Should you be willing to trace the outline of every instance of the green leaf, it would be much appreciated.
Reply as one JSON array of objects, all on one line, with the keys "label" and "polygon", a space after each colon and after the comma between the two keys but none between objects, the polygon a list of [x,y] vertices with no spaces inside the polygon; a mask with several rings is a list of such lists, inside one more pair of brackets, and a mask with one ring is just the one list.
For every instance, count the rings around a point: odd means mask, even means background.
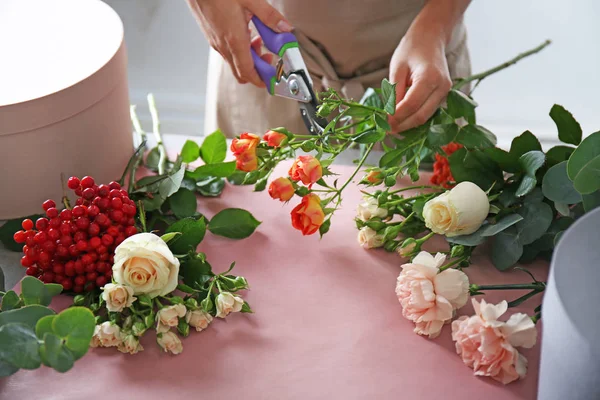
[{"label": "green leaf", "polygon": [[228,181],[234,185],[240,185],[244,184],[244,181],[248,173],[236,170],[233,174],[228,177],[227,178]]},{"label": "green leaf", "polygon": [[359,102],[361,104],[379,109],[384,110],[384,105],[379,94],[372,88],[368,88],[363,95],[363,96]]},{"label": "green leaf", "polygon": [[210,295],[201,301],[200,305],[202,308],[204,312],[210,313],[210,312],[213,308],[213,302]]},{"label": "green leaf", "polygon": [[59,337],[64,340],[66,348],[70,350],[75,360],[81,358],[88,350],[95,328],[95,318],[93,313],[88,309],[84,307],[71,307],[63,311],[54,318],[52,322],[52,328],[54,333]]},{"label": "green leaf", "polygon": [[493,263],[496,268],[502,271],[506,270],[513,266],[521,257],[523,253],[523,246],[519,240],[519,236],[515,227],[511,226],[495,236],[492,246],[492,251],[491,258]]},{"label": "green leaf", "polygon": [[159,237],[166,243],[170,242],[172,240],[177,237],[181,235],[181,232],[169,232],[171,233],[166,233]]},{"label": "green leaf", "polygon": [[350,106],[345,110],[344,115],[346,116],[358,118],[364,118],[372,115],[373,111],[363,107],[356,105],[358,106]]},{"label": "green leaf", "polygon": [[160,154],[158,148],[159,147],[153,147],[147,155],[145,164],[147,168],[153,171],[157,171],[158,170],[158,166],[160,159]]},{"label": "green leaf", "polygon": [[253,311],[250,306],[245,300],[243,305],[240,311],[240,312],[245,313],[253,313]]},{"label": "green leaf", "polygon": [[189,294],[191,294],[195,293],[194,289],[191,287],[185,284],[178,284],[177,286],[177,290]]},{"label": "green leaf", "polygon": [[558,212],[559,213],[564,216],[569,216],[570,214],[570,212],[569,205],[565,203],[555,202],[554,201],[554,206]]},{"label": "green leaf", "polygon": [[21,300],[17,294],[13,290],[9,290],[2,298],[2,300],[1,307],[2,311],[9,311],[14,309],[18,307],[19,303]]},{"label": "green leaf", "polygon": [[495,146],[496,142],[496,138],[494,134],[485,128],[478,125],[467,125],[460,129],[456,137],[455,141],[463,145],[468,149],[485,148],[490,148]]},{"label": "green leaf", "polygon": [[486,238],[482,237],[480,230],[468,235],[463,235],[451,237],[446,238],[449,243],[451,243],[466,246],[477,246],[485,242]]},{"label": "green leaf", "polygon": [[442,146],[446,145],[455,140],[456,136],[458,135],[459,127],[454,122],[447,124],[441,124],[433,125],[429,126],[427,134],[427,142],[429,147],[438,149]]},{"label": "green leaf", "polygon": [[559,135],[559,138],[562,142],[577,145],[581,142],[582,136],[582,129],[579,123],[575,119],[572,114],[560,105],[555,104],[552,108],[549,114],[555,123],[557,127]]},{"label": "green leaf", "polygon": [[383,168],[390,167],[398,166],[404,156],[406,150],[404,147],[399,149],[395,149],[385,153],[384,154],[379,161],[379,167]]},{"label": "green leaf", "polygon": [[[570,156],[568,161],[567,168],[568,175],[571,180],[575,182],[579,175],[582,174],[585,176],[593,176],[594,172],[590,170],[590,165],[600,154],[600,131],[598,131],[585,138]],[[591,193],[593,190],[583,194]]]},{"label": "green leaf", "polygon": [[187,140],[184,145],[181,152],[182,161],[185,163],[189,163],[193,162],[199,158],[200,154],[200,148],[196,142],[191,140]]},{"label": "green leaf", "polygon": [[375,121],[377,126],[382,130],[386,132],[390,132],[391,131],[391,127],[387,121],[388,120],[386,120],[378,114],[375,114]]},{"label": "green leaf", "polygon": [[516,197],[521,197],[527,194],[533,190],[537,184],[537,180],[535,175],[538,169],[544,164],[545,156],[543,152],[539,151],[529,151],[521,156],[519,159],[519,163],[525,174],[516,192]]},{"label": "green leaf", "polygon": [[530,151],[536,150],[541,151],[542,149],[541,145],[538,139],[529,131],[525,131],[524,133],[517,137],[513,139],[511,145],[510,152],[514,157],[519,157],[526,153]]},{"label": "green leaf", "polygon": [[191,172],[187,175],[194,179],[198,180],[206,177],[221,177],[225,178],[231,176],[236,170],[236,164],[235,160],[230,162],[225,162],[202,165]]},{"label": "green leaf", "polygon": [[169,198],[169,205],[172,211],[176,217],[181,218],[191,217],[195,214],[197,207],[197,202],[196,195],[191,191],[187,189],[181,188]]},{"label": "green leaf", "polygon": [[526,247],[532,247],[536,249],[540,252],[549,250],[553,250],[556,235],[561,232],[567,229],[574,221],[572,218],[566,217],[562,217],[554,220],[548,229],[541,237]]},{"label": "green leaf", "polygon": [[518,222],[516,226],[519,242],[520,244],[525,245],[532,243],[543,235],[551,225],[553,218],[553,213],[551,207],[545,203],[526,203],[518,212],[523,218],[523,220]]},{"label": "green leaf", "polygon": [[394,115],[395,111],[396,101],[396,84],[391,84],[387,79],[383,79],[382,82],[381,88],[383,99],[384,106],[384,110],[390,115]]},{"label": "green leaf", "polygon": [[497,189],[502,186],[504,181],[502,170],[484,153],[478,151],[468,152],[465,148],[461,148],[448,157],[452,174],[457,182],[470,181],[476,184],[485,191],[494,185]]},{"label": "green leaf", "polygon": [[256,192],[264,191],[268,182],[268,179],[266,178],[262,178],[264,179],[260,179],[255,185],[254,190]]},{"label": "green leaf", "polygon": [[20,308],[0,313],[0,326],[11,323],[18,323],[27,325],[33,329],[34,329],[38,320],[47,315],[52,315],[56,313],[49,308],[39,305],[31,305]]},{"label": "green leaf", "polygon": [[562,161],[549,169],[544,176],[542,183],[543,195],[552,201],[567,204],[574,204],[582,201],[582,197],[580,193],[576,191],[573,183],[569,178],[567,174],[567,161]]},{"label": "green leaf", "polygon": [[25,305],[39,304],[45,306],[49,305],[52,299],[52,297],[58,295],[62,290],[62,286],[57,284],[45,284],[36,278],[27,275],[21,282],[22,297]]},{"label": "green leaf", "polygon": [[36,325],[35,326],[35,332],[36,334],[39,339],[43,339],[45,333],[48,332],[53,332],[52,324],[56,315],[48,315],[39,319]]},{"label": "green leaf", "polygon": [[383,140],[386,136],[386,132],[380,129],[371,129],[366,131],[358,133],[358,134],[352,137],[352,140],[357,143],[367,144],[371,143],[375,143]]},{"label": "green leaf", "polygon": [[319,227],[319,231],[320,237],[322,237],[329,231],[331,224],[331,220],[330,218],[326,220],[325,220],[321,226]]},{"label": "green leaf", "polygon": [[0,360],[19,368],[28,369],[35,369],[40,367],[41,363],[39,352],[39,342],[33,331],[32,327],[19,323],[10,323],[0,327]]},{"label": "green leaf", "polygon": [[228,208],[230,209],[225,209],[216,214],[209,223],[208,228],[213,234],[234,239],[241,239],[250,236],[260,224],[261,222],[255,219],[251,213],[245,210],[237,208]]},{"label": "green leaf", "polygon": [[9,376],[15,373],[19,370],[19,368],[14,366],[13,365],[8,363],[1,360],[0,361],[0,378]]},{"label": "green leaf", "polygon": [[71,352],[63,343],[62,339],[50,332],[47,332],[43,338],[44,342],[39,349],[40,355],[45,364],[53,368],[57,371],[63,373],[71,369],[74,363],[74,358]]},{"label": "green leaf", "polygon": [[499,148],[495,147],[491,147],[483,150],[486,155],[492,159],[495,163],[499,165],[502,170],[511,173],[517,173],[520,169],[519,158],[514,155]]},{"label": "green leaf", "polygon": [[211,178],[211,179],[197,183],[196,187],[196,191],[203,196],[208,197],[215,197],[219,196],[222,192],[225,186],[225,179],[221,178]]},{"label": "green leaf", "polygon": [[598,156],[586,163],[584,167],[579,171],[573,180],[574,187],[577,191],[582,194],[590,194],[600,189],[600,156]]},{"label": "green leaf", "polygon": [[597,207],[600,206],[600,191],[597,191],[592,193],[583,195],[582,196],[583,205],[585,212],[588,212]]},{"label": "green leaf", "polygon": [[183,282],[187,285],[192,287],[196,287],[195,282],[200,286],[209,279],[213,276],[211,265],[207,262],[203,261],[199,259],[191,259],[182,263],[180,271],[183,278]]},{"label": "green leaf", "polygon": [[506,187],[501,193],[499,197],[498,198],[499,202],[505,207],[509,207],[514,204],[519,200],[516,196],[515,193],[515,188],[511,187]]},{"label": "green leaf", "polygon": [[224,161],[227,153],[227,148],[226,137],[220,130],[216,130],[205,138],[200,149],[200,155],[203,161],[207,164],[220,163]]},{"label": "green leaf", "polygon": [[462,92],[458,90],[453,89],[448,93],[447,100],[447,110],[450,115],[455,119],[463,117],[471,124],[475,124],[476,120],[475,113],[475,108],[477,107],[477,103]]},{"label": "green leaf", "polygon": [[13,237],[14,233],[22,229],[21,224],[24,219],[30,219],[33,221],[35,221],[43,215],[31,215],[26,217],[10,220],[5,222],[0,228],[0,240],[7,250],[18,252],[22,252],[23,244],[19,244],[14,241]]},{"label": "green leaf", "polygon": [[494,236],[524,219],[521,215],[517,214],[510,214],[505,216],[499,220],[495,224],[491,224],[485,225],[482,229],[481,236],[485,237]]},{"label": "green leaf", "polygon": [[525,196],[524,200],[524,204],[531,204],[535,205],[542,202],[544,200],[544,196],[542,191],[540,187],[535,187],[529,194]]},{"label": "green leaf", "polygon": [[184,164],[177,170],[172,171],[165,179],[160,182],[158,190],[159,194],[162,199],[166,199],[179,190],[182,181],[186,170]]},{"label": "green leaf", "polygon": [[191,217],[190,217],[179,220],[168,227],[166,233],[175,232],[180,232],[181,235],[168,243],[169,247],[174,254],[184,254],[191,250],[195,250],[202,241],[205,235],[206,229],[206,225],[203,217],[198,219]]},{"label": "green leaf", "polygon": [[568,160],[570,156],[576,148],[565,146],[553,146],[546,154],[546,164],[550,167],[563,161]]}]

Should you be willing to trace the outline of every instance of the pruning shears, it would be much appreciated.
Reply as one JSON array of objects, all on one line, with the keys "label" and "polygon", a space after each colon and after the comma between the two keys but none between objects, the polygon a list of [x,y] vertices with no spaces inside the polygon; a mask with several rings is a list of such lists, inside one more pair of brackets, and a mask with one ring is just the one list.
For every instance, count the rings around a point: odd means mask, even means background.
[{"label": "pruning shears", "polygon": [[279,96],[298,101],[300,110],[301,116],[309,132],[313,134],[321,134],[328,122],[323,118],[317,115],[318,102],[313,90],[313,84],[303,58],[300,52],[298,41],[294,34],[286,32],[282,33],[276,33],[262,22],[258,17],[253,16],[252,20],[267,49],[280,57],[275,67],[264,60],[251,48],[254,65],[261,79],[265,84],[269,94]]}]

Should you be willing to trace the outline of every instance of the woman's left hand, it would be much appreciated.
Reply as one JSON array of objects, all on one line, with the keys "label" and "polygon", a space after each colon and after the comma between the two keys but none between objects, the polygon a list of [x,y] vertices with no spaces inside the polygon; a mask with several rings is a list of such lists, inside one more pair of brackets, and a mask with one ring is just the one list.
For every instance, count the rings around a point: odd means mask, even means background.
[{"label": "woman's left hand", "polygon": [[450,90],[452,84],[445,55],[445,43],[442,37],[435,37],[435,35],[419,34],[409,31],[401,41],[393,55],[390,66],[390,81],[396,84],[396,99],[397,103],[394,115],[389,118],[393,133],[399,133],[423,124],[429,119],[440,105]]}]

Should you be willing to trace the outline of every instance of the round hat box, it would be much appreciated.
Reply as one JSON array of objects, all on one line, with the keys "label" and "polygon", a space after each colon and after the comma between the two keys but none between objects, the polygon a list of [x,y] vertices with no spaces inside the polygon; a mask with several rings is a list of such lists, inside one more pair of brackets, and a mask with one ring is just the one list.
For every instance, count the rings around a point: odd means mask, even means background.
[{"label": "round hat box", "polygon": [[0,129],[0,220],[20,217],[43,212],[40,204],[49,197],[58,203],[63,195],[62,177],[90,175],[102,184],[119,179],[133,151],[133,143],[130,119],[123,23],[114,10],[100,0],[0,0]]}]

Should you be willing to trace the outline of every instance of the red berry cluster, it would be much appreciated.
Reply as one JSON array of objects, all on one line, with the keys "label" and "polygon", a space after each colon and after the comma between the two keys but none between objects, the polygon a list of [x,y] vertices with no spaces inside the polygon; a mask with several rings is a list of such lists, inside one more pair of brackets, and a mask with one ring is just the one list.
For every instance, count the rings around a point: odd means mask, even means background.
[{"label": "red berry cluster", "polygon": [[33,220],[25,219],[22,223],[22,229],[14,234],[14,240],[18,243],[24,243],[21,265],[27,268],[27,275],[36,276],[45,283],[60,283],[66,291],[73,291],[77,293],[103,286],[111,280],[113,259],[115,248],[128,237],[137,233],[134,218],[137,212],[135,204],[117,182],[112,182],[108,185],[96,185],[92,177],[86,176],[80,180],[76,177],[69,178],[68,186],[77,196],[76,205],[71,209],[58,210],[53,200],[47,200],[42,204],[47,218],[38,218],[34,225]]}]

